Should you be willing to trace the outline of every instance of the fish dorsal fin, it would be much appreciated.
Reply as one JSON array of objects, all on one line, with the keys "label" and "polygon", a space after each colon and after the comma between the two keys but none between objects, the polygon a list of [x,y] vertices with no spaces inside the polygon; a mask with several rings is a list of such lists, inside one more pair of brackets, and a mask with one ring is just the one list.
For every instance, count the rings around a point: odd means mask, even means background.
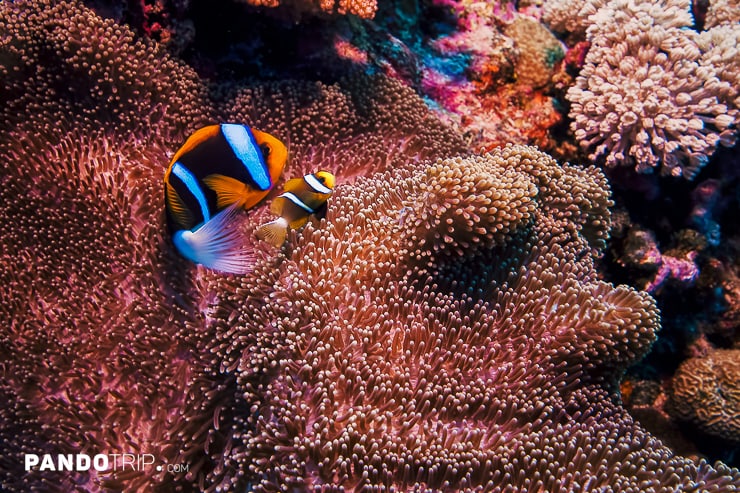
[{"label": "fish dorsal fin", "polygon": [[237,204],[242,205],[246,199],[248,188],[246,184],[234,178],[219,174],[213,174],[205,177],[202,181],[212,190],[217,194],[217,206],[220,210],[233,204]]},{"label": "fish dorsal fin", "polygon": [[237,214],[239,207],[235,204],[222,211],[197,229],[177,231],[173,237],[173,241],[179,252],[188,259],[210,268],[224,272],[238,274],[245,274],[251,270],[256,260],[254,253],[246,247],[247,242],[236,225]]},{"label": "fish dorsal fin", "polygon": [[193,216],[179,195],[171,184],[167,181],[166,186],[166,193],[168,210],[176,223],[182,228],[186,229],[192,226],[194,220]]},{"label": "fish dorsal fin", "polygon": [[288,231],[288,223],[284,218],[280,217],[259,227],[256,232],[256,236],[260,239],[268,242],[277,247],[282,246],[286,239]]}]

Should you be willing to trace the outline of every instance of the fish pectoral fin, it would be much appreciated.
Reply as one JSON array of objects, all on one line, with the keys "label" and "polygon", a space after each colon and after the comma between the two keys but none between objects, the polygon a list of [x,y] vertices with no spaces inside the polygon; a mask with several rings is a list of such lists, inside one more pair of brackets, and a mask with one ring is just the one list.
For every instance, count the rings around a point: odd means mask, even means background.
[{"label": "fish pectoral fin", "polygon": [[173,236],[173,242],[180,253],[187,258],[206,267],[228,273],[241,274],[247,273],[253,268],[256,258],[251,250],[246,249],[247,240],[236,226],[236,215],[239,210],[238,205],[234,204],[219,213],[197,229],[177,231]]},{"label": "fish pectoral fin", "polygon": [[256,231],[256,236],[260,239],[266,241],[276,247],[280,247],[286,241],[288,230],[288,223],[284,218],[280,217],[259,227]]},{"label": "fish pectoral fin", "polygon": [[217,206],[220,210],[233,204],[239,204],[240,206],[245,202],[248,189],[246,184],[234,178],[219,174],[213,174],[207,176],[202,180],[204,184],[216,193],[217,199]]},{"label": "fish pectoral fin", "polygon": [[173,219],[180,228],[186,229],[192,227],[194,220],[193,216],[179,195],[171,184],[167,183],[166,186],[166,190],[167,208]]}]

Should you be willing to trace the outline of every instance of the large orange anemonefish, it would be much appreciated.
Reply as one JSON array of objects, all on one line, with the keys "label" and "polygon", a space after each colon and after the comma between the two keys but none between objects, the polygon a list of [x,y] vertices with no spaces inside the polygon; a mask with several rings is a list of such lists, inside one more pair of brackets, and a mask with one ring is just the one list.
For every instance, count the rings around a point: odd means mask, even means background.
[{"label": "large orange anemonefish", "polygon": [[192,134],[172,158],[164,176],[166,207],[175,246],[184,257],[213,269],[231,273],[247,273],[253,263],[252,255],[243,250],[243,239],[234,224],[238,209],[249,209],[262,200],[270,191],[280,176],[287,161],[288,151],[283,143],[271,135],[244,125],[227,123],[203,127]]},{"label": "large orange anemonefish", "polygon": [[322,170],[315,173],[306,175],[300,178],[294,178],[286,182],[283,193],[274,199],[269,210],[278,218],[261,226],[256,232],[258,238],[265,240],[279,247],[285,242],[289,229],[296,229],[305,225],[311,215],[322,215],[325,211],[327,201],[332,194],[335,186],[335,176],[330,172]]}]

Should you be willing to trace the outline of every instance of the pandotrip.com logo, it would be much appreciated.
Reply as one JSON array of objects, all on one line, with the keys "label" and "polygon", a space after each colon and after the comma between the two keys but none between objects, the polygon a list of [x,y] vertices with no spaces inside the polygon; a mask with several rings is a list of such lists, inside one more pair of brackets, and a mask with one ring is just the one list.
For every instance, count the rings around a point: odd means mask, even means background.
[{"label": "pandotrip.com logo", "polygon": [[39,454],[24,454],[24,467],[26,472],[39,471],[66,471],[83,472],[87,471],[108,472],[131,471],[145,471],[153,469],[159,472],[166,471],[172,473],[181,473],[189,471],[189,464],[172,464],[157,460],[153,454],[145,454],[121,453],[88,455],[83,453],[75,454]]}]

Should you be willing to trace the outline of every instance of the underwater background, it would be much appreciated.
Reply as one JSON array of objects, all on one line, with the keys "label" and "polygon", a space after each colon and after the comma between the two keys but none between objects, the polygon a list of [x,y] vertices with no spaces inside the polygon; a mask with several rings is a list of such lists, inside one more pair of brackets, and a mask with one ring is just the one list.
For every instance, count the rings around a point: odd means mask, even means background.
[{"label": "underwater background", "polygon": [[[740,4],[735,0],[333,0],[4,1],[0,10],[0,491],[738,491],[740,487],[740,195],[737,141],[740,100]],[[247,274],[224,274],[179,256],[166,222],[164,177],[170,161],[189,136],[204,126],[227,122],[244,124],[280,138],[289,153],[282,175],[264,200],[240,214],[237,226],[255,263]],[[324,217],[312,217],[277,249],[255,236],[287,181],[322,169],[337,177]],[[58,456],[106,456],[106,467],[60,467]]]}]

